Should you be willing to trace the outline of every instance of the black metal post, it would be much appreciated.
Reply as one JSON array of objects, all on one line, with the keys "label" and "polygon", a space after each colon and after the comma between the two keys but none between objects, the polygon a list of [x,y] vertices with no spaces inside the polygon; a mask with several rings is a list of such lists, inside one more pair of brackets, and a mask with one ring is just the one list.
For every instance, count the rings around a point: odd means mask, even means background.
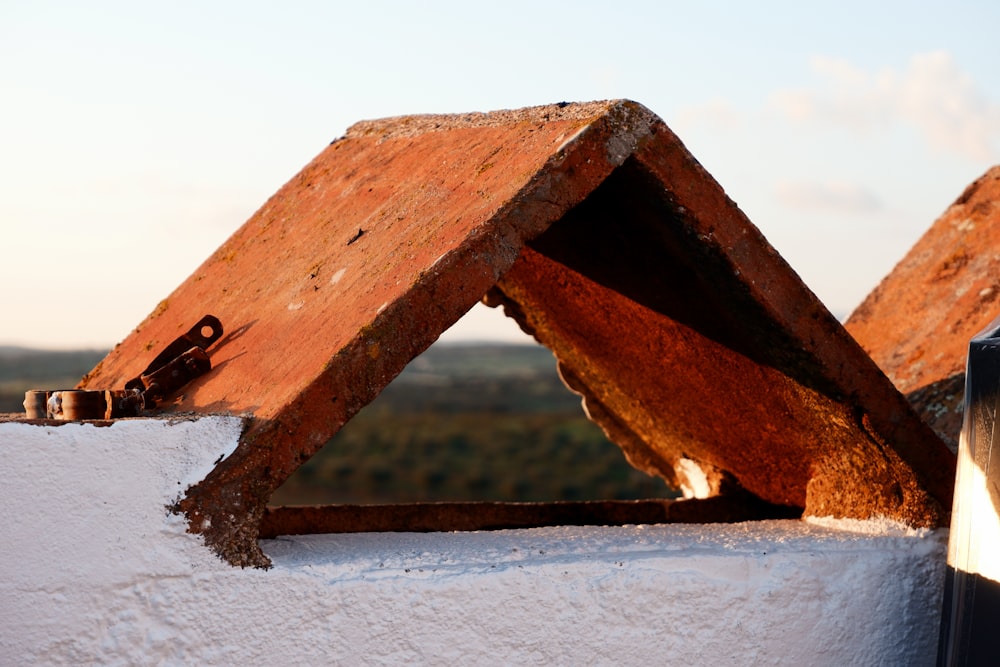
[{"label": "black metal post", "polygon": [[964,421],[959,445],[957,474],[948,550],[948,563],[938,655],[939,666],[1000,665],[1000,453],[997,449],[1000,439],[1000,317],[970,342],[966,373]]}]

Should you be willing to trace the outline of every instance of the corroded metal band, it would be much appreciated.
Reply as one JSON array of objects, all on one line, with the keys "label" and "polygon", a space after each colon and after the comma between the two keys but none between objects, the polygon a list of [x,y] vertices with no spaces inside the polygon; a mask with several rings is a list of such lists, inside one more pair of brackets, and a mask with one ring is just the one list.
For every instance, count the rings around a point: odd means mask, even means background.
[{"label": "corroded metal band", "polygon": [[47,417],[54,419],[70,421],[90,419],[104,419],[107,405],[104,391],[73,390],[50,391],[47,403]]},{"label": "corroded metal band", "polygon": [[44,419],[47,415],[47,410],[48,392],[41,390],[30,390],[25,392],[25,398],[23,404],[27,419]]}]

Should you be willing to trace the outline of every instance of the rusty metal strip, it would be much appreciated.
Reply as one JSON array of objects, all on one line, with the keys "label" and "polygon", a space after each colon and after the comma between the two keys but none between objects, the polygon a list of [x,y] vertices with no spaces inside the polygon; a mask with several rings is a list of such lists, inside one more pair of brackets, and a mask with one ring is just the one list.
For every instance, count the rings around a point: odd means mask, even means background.
[{"label": "rusty metal strip", "polygon": [[493,530],[565,525],[633,525],[675,523],[729,523],[752,520],[798,518],[802,509],[773,505],[745,498],[718,497],[702,500],[567,501],[546,503],[490,502],[437,502],[382,505],[346,505],[270,507],[262,518],[260,538],[272,538],[280,535],[367,532],[425,532]]},{"label": "rusty metal strip", "polygon": [[138,416],[154,409],[161,402],[195,379],[209,372],[212,366],[206,349],[223,335],[222,323],[213,315],[206,315],[187,332],[178,337],[150,362],[138,377],[126,382],[123,390],[80,389],[64,390],[28,390],[25,395],[24,406],[27,419],[52,419],[66,421],[91,420],[103,420]]}]

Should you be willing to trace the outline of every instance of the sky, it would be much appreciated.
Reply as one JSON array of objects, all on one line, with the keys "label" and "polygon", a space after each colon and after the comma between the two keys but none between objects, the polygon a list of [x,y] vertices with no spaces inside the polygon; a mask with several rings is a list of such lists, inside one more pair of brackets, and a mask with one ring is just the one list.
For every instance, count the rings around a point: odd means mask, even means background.
[{"label": "sky", "polygon": [[[640,102],[664,120],[830,310],[839,317],[847,316],[967,185],[1000,160],[1000,2],[627,2],[378,2],[62,2],[0,0],[0,343],[47,348],[110,347],[123,338],[285,182],[356,121],[404,114],[485,111],[558,102],[626,98]],[[494,311],[478,307],[444,336],[449,340],[521,339],[520,332]]]}]

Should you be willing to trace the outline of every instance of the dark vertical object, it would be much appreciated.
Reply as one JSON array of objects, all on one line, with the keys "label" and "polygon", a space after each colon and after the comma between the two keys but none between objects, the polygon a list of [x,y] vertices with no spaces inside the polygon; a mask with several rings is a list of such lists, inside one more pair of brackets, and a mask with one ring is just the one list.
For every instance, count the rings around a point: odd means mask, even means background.
[{"label": "dark vertical object", "polygon": [[938,658],[938,665],[1000,665],[1000,452],[995,453],[1000,402],[1000,317],[970,342],[967,364],[964,419],[959,446],[959,458],[948,552],[948,561]]}]

